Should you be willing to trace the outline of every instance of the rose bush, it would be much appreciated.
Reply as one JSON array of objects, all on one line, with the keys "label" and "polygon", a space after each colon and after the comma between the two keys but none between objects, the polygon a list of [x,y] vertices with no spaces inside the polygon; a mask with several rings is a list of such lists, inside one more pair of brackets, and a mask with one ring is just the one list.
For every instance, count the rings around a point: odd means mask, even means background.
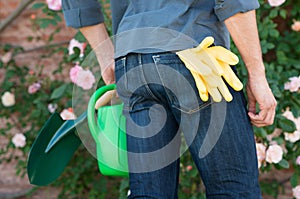
[{"label": "rose bush", "polygon": [[[284,0],[260,0],[261,6],[257,11],[258,25],[268,81],[278,102],[275,123],[271,126],[263,128],[254,128],[258,158],[258,166],[261,173],[267,173],[276,170],[287,170],[292,173],[289,183],[294,187],[291,191],[296,199],[300,198],[300,184],[299,180],[300,170],[300,58],[300,48],[296,45],[300,44],[300,1]],[[36,72],[40,69],[33,70],[26,66],[17,65],[14,58],[18,53],[22,53],[23,49],[8,44],[1,47],[1,56],[0,69],[4,69],[5,76],[0,88],[1,102],[0,107],[1,111],[0,117],[7,119],[6,126],[0,128],[0,136],[6,137],[9,141],[6,148],[0,150],[0,160],[10,160],[1,157],[11,150],[21,150],[26,158],[30,148],[39,130],[52,113],[58,111],[64,119],[73,119],[77,116],[72,108],[72,89],[74,85],[83,91],[88,90],[97,85],[103,84],[103,82],[98,83],[89,65],[85,63],[91,49],[79,31],[66,46],[54,46],[48,49],[51,53],[42,56],[41,58],[51,56],[54,52],[64,54],[59,62],[57,69],[54,73],[61,74],[65,71],[69,74],[69,79],[51,79],[44,75],[45,71]],[[75,197],[80,198],[104,198],[108,196],[112,198],[125,198],[128,191],[128,180],[124,179],[103,177],[99,173],[95,159],[82,146],[75,155],[61,178],[56,181],[52,186],[59,186],[62,191],[60,197],[65,198]],[[180,198],[205,198],[205,190],[193,161],[187,152],[181,157],[179,193]],[[61,0],[46,0],[45,3],[34,3],[32,9],[42,10],[43,15],[31,15],[30,19],[34,26],[44,29],[55,26],[62,21]],[[262,192],[275,197],[282,192],[283,182],[274,181],[261,181]],[[247,72],[242,61],[237,68],[241,80],[246,84]],[[111,27],[109,7],[108,1],[103,0],[107,27]],[[18,168],[18,173],[25,173],[26,160],[21,157]],[[14,135],[9,134],[10,130],[17,126],[20,132]],[[235,53],[239,52],[232,43],[232,49]],[[119,192],[114,187],[119,184]],[[91,62],[98,62],[94,58]],[[50,37],[49,43],[53,42]]]}]

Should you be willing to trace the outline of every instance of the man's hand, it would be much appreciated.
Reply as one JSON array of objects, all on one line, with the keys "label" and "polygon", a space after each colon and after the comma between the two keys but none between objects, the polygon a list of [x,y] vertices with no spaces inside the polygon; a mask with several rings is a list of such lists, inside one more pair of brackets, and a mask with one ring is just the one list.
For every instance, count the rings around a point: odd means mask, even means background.
[{"label": "man's hand", "polygon": [[[114,67],[114,62],[110,64],[110,65],[102,67],[101,68],[101,75],[106,85],[115,83]],[[99,65],[101,66],[101,64]]]},{"label": "man's hand", "polygon": [[[266,79],[265,72],[257,27],[256,19],[255,10],[254,10],[243,13],[238,13],[232,16],[225,20],[226,26],[230,33],[232,38],[238,49],[246,66],[248,71],[248,75],[247,92],[249,103],[248,107],[249,111],[248,114],[250,118],[253,125],[260,127],[270,125],[273,123],[275,115],[276,101],[273,95]],[[256,108],[256,104],[258,104],[259,112],[257,112]]]},{"label": "man's hand", "polygon": [[[274,121],[276,105],[277,103],[274,96],[273,95],[267,81],[265,77],[265,75],[257,75],[253,77],[249,76],[247,85],[248,105],[248,114],[250,118],[252,124],[258,127],[269,126],[267,125],[272,125]],[[256,104],[258,104],[258,106],[259,110],[256,109]]]}]

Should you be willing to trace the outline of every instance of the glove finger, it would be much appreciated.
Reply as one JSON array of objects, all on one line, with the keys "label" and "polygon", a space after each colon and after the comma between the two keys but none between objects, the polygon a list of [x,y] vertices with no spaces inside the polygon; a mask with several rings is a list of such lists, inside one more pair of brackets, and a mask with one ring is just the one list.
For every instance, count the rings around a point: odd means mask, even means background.
[{"label": "glove finger", "polygon": [[205,84],[203,80],[199,74],[194,72],[192,72],[192,74],[194,78],[196,85],[197,88],[201,99],[203,100],[201,101],[207,101],[208,99],[208,92]]},{"label": "glove finger", "polygon": [[197,57],[199,61],[201,60],[207,67],[211,68],[212,71],[218,75],[222,75],[223,73],[222,67],[220,66],[219,65],[219,64],[216,59],[205,50],[198,53],[197,54],[198,56]]},{"label": "glove finger", "polygon": [[214,100],[212,101],[219,102],[222,100],[222,97],[219,91],[216,87],[208,87],[208,92],[212,98]]},{"label": "glove finger", "polygon": [[218,78],[218,76],[214,75],[209,75],[207,76],[202,76],[202,77],[204,81],[208,87],[218,87],[219,83],[220,85],[219,81],[223,79]]},{"label": "glove finger", "polygon": [[219,90],[222,95],[227,102],[233,101],[232,100],[233,98],[228,88],[224,82],[223,83],[223,79],[220,83],[220,85],[218,87]]},{"label": "glove finger", "polygon": [[239,58],[233,53],[227,49],[221,46],[215,46],[208,48],[207,51],[218,60],[222,61],[231,65],[235,65],[239,62]]},{"label": "glove finger", "polygon": [[239,79],[228,64],[223,62],[219,62],[222,67],[224,72],[223,75],[223,76],[226,81],[234,90],[238,91],[242,90],[243,86],[242,82]]},{"label": "glove finger", "polygon": [[204,93],[200,93],[200,96],[201,100],[205,102],[208,101],[208,92]]},{"label": "glove finger", "polygon": [[214,43],[214,38],[210,36],[209,36],[205,38],[204,38],[200,44],[195,48],[193,49],[197,52],[207,48]]},{"label": "glove finger", "polygon": [[[207,52],[206,50],[202,50],[204,51],[194,52],[190,53],[194,55],[190,56],[190,58],[192,57],[194,58],[193,62],[198,63],[197,66],[197,70],[202,70],[202,68],[206,68],[205,73],[203,72],[199,72],[203,75],[207,75],[212,74],[212,71],[217,74],[220,75],[222,75],[223,74],[222,67],[218,66],[219,64],[215,58],[208,53]],[[211,72],[209,74],[208,70],[209,71]],[[199,68],[200,66],[201,68]]]}]

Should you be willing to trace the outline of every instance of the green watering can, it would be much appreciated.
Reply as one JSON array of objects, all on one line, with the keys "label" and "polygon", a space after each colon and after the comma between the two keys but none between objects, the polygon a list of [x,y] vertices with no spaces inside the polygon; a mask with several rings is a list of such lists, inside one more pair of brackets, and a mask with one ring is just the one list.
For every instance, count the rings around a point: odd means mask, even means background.
[{"label": "green watering can", "polygon": [[[59,177],[80,145],[82,143],[76,133],[76,128],[85,121],[86,117],[88,120],[88,124],[91,133],[96,143],[97,155],[99,170],[103,175],[127,177],[128,175],[128,168],[126,146],[125,118],[122,114],[123,104],[119,104],[108,106],[102,106],[96,111],[98,116],[96,122],[95,113],[95,105],[97,106],[96,102],[101,101],[101,96],[107,92],[116,88],[116,84],[111,84],[100,88],[94,93],[90,99],[88,106],[88,110],[81,115],[75,120],[62,120],[58,113],[54,113],[47,121],[40,131],[31,148],[29,153],[27,165],[27,171],[30,183],[35,185],[44,186],[49,184]],[[110,101],[106,99],[105,101]]]},{"label": "green watering can", "polygon": [[116,176],[128,177],[127,149],[126,141],[125,122],[125,118],[122,112],[123,108],[123,104],[119,104],[107,106],[103,106],[99,108],[97,112],[98,116],[96,122],[95,115],[95,106],[98,99],[109,90],[114,90],[116,86],[113,84],[103,87],[99,88],[91,97],[89,101],[87,113],[88,125],[91,133],[96,143],[96,150],[99,170],[103,175]]}]

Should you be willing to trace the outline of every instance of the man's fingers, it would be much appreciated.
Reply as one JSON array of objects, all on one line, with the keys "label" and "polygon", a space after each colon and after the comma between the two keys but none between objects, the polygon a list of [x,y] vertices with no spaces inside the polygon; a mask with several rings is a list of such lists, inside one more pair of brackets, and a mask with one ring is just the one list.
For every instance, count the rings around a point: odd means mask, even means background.
[{"label": "man's fingers", "polygon": [[248,85],[247,86],[248,103],[248,109],[249,113],[251,113],[249,116],[251,115],[253,118],[256,113],[256,103],[255,96],[254,98],[252,91],[251,93],[251,88],[250,90]]},{"label": "man's fingers", "polygon": [[274,124],[273,123],[275,115],[275,111],[272,109],[263,109],[265,110],[261,110],[258,114],[254,114],[251,112],[248,113],[249,116],[252,124],[258,127],[266,126]]},{"label": "man's fingers", "polygon": [[256,113],[256,100],[253,98],[249,96],[248,103],[248,111],[253,114],[250,114],[254,116]]}]

